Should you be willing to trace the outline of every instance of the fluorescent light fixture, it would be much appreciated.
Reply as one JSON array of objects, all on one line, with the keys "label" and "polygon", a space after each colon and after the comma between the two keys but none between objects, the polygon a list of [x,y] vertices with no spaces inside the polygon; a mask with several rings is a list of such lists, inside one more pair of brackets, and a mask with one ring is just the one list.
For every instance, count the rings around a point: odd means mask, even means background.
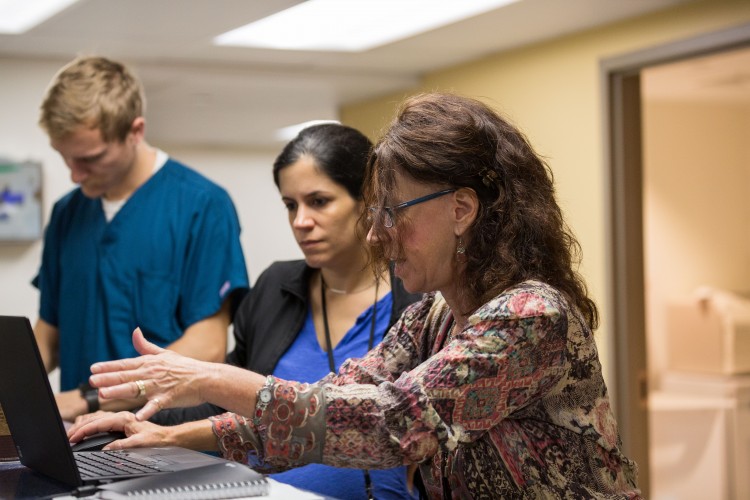
[{"label": "fluorescent light fixture", "polygon": [[336,120],[312,120],[309,121],[281,128],[276,131],[275,138],[278,140],[287,142],[295,138],[299,132],[308,127],[314,125],[326,123],[341,123]]},{"label": "fluorescent light fixture", "polygon": [[513,3],[520,0],[306,0],[290,8],[218,36],[213,40],[216,45],[225,45],[294,50],[349,51],[354,52],[366,50],[402,39]]},{"label": "fluorescent light fixture", "polygon": [[0,33],[11,34],[19,34],[25,32],[73,4],[79,0],[0,0]]}]

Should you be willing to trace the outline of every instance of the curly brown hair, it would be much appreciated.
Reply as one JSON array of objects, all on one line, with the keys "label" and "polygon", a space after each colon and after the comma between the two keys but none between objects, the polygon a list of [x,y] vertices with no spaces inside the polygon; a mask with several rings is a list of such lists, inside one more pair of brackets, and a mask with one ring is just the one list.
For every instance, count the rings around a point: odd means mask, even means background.
[{"label": "curly brown hair", "polygon": [[[465,248],[466,265],[459,284],[476,302],[483,303],[509,287],[529,279],[541,280],[560,290],[580,309],[590,326],[596,329],[599,318],[596,305],[588,295],[586,284],[576,269],[580,261],[580,245],[567,225],[555,197],[552,171],[535,152],[521,132],[489,107],[476,100],[448,93],[429,93],[411,97],[402,104],[395,119],[375,146],[369,161],[364,194],[367,205],[383,207],[398,201],[389,198],[396,188],[396,170],[424,184],[449,188],[470,188],[476,192],[479,203],[477,218],[466,235]],[[393,238],[391,232],[376,223],[372,227],[381,243],[374,243],[373,256],[385,266],[384,243]]]}]

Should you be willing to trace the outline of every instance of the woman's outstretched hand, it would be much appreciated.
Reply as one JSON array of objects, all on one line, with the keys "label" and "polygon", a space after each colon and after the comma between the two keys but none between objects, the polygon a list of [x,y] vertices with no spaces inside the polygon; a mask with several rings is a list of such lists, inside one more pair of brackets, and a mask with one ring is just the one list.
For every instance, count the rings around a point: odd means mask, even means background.
[{"label": "woman's outstretched hand", "polygon": [[136,328],[133,333],[133,344],[141,357],[96,363],[91,366],[92,375],[89,380],[92,386],[99,388],[99,396],[105,399],[118,399],[140,397],[146,397],[147,403],[135,414],[138,420],[146,420],[163,408],[197,405],[207,400],[202,397],[201,390],[204,382],[211,377],[219,365],[212,363],[199,361],[160,347],[146,340],[140,329]]}]

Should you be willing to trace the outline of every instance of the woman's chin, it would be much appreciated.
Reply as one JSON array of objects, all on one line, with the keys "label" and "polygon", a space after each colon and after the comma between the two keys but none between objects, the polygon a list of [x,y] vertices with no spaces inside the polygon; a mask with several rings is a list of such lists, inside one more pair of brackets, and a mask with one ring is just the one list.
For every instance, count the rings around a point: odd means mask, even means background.
[{"label": "woman's chin", "polygon": [[307,265],[312,268],[319,269],[325,266],[327,261],[325,259],[321,259],[319,255],[311,253],[304,253],[304,259]]},{"label": "woman's chin", "polygon": [[410,293],[418,293],[422,290],[416,290],[417,285],[414,280],[410,279],[409,273],[405,271],[402,261],[395,261],[394,266],[394,275],[400,279],[405,289]]}]

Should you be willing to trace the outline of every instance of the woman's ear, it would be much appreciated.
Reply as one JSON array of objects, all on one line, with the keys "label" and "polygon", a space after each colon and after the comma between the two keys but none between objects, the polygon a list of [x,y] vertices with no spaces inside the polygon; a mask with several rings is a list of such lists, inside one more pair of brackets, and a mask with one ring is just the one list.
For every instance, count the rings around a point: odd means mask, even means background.
[{"label": "woman's ear", "polygon": [[460,236],[464,234],[468,228],[472,225],[478,216],[479,206],[478,198],[476,192],[470,188],[460,188],[454,193],[455,206],[454,204],[455,227],[455,232],[456,236]]}]

